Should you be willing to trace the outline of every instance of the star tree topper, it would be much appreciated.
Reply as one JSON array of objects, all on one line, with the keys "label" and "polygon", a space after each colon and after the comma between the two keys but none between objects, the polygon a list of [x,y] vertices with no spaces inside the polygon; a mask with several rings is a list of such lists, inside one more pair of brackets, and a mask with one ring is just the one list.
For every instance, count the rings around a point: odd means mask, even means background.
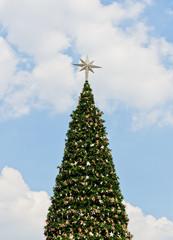
[{"label": "star tree topper", "polygon": [[81,68],[80,72],[81,71],[85,70],[85,81],[88,81],[89,70],[90,71],[94,73],[93,68],[101,68],[101,67],[94,65],[93,64],[94,61],[92,61],[90,62],[87,54],[86,59],[85,61],[81,59],[80,58],[81,63],[77,64],[73,64],[73,65],[81,67]]}]

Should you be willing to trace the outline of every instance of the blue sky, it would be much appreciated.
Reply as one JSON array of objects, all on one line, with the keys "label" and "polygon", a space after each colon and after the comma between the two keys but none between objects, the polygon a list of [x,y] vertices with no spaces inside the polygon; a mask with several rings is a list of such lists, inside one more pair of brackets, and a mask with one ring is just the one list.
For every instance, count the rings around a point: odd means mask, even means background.
[{"label": "blue sky", "polygon": [[[76,63],[88,53],[90,60],[95,60],[96,64],[103,67],[89,76],[90,82],[95,98],[96,105],[104,112],[103,118],[106,126],[116,170],[119,177],[121,189],[127,204],[127,210],[131,220],[129,226],[134,235],[134,240],[171,240],[173,236],[173,177],[172,173],[173,163],[173,43],[172,27],[173,23],[173,3],[167,0],[115,1],[82,0],[57,2],[53,0],[38,1],[14,0],[11,4],[9,0],[0,0],[0,133],[0,191],[4,193],[0,198],[0,236],[3,240],[16,239],[43,239],[42,230],[55,178],[58,173],[57,167],[62,160],[66,135],[71,113],[76,107],[78,97],[82,89],[84,81],[84,73],[73,67],[72,63]],[[27,215],[23,213],[31,208]],[[10,227],[11,235],[7,234]],[[19,233],[21,226],[24,230]],[[28,230],[28,221],[30,226]]]}]

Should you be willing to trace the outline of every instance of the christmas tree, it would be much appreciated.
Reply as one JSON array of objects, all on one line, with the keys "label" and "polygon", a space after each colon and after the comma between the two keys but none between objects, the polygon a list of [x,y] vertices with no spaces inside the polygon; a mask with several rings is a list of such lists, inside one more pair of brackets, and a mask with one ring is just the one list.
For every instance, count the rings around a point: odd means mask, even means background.
[{"label": "christmas tree", "polygon": [[72,120],[69,125],[62,164],[59,167],[59,173],[56,178],[56,183],[54,188],[54,192],[48,212],[45,229],[46,240],[52,240],[69,239],[73,240],[82,239],[97,239],[101,240],[112,239],[131,240],[132,236],[127,229],[128,219],[125,209],[117,175],[116,174],[111,152],[108,146],[108,140],[102,118],[102,113],[95,105],[91,87],[88,81],[88,71],[93,71],[92,68],[97,68],[87,58],[86,61],[81,60],[82,64],[76,64],[82,68],[86,74],[86,79],[76,110],[71,114]]}]

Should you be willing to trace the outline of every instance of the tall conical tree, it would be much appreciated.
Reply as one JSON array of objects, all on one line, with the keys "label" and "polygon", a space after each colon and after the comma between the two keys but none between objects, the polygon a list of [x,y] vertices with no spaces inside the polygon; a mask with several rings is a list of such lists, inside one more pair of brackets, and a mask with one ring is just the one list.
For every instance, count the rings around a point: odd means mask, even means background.
[{"label": "tall conical tree", "polygon": [[54,192],[48,212],[45,229],[46,240],[73,239],[73,240],[82,239],[93,239],[106,240],[106,239],[129,240],[133,238],[127,229],[128,219],[123,202],[123,197],[120,190],[118,178],[116,174],[110,149],[108,147],[108,142],[104,125],[104,120],[101,119],[102,112],[95,106],[93,94],[88,81],[86,81],[79,99],[79,103],[75,111],[71,114],[72,120],[69,124],[69,128],[67,135],[63,160],[61,166],[59,166],[60,171],[56,179],[56,183],[54,188]]}]

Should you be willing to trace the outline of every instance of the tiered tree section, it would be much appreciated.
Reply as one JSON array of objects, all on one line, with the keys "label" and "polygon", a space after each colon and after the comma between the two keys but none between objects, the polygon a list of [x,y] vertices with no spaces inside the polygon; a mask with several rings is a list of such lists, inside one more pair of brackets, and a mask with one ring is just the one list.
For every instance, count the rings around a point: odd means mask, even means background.
[{"label": "tiered tree section", "polygon": [[73,239],[95,239],[104,240],[109,239],[126,240],[130,240],[132,236],[127,229],[128,219],[123,202],[123,197],[120,190],[118,178],[116,174],[110,150],[108,147],[108,142],[104,125],[104,120],[101,119],[102,112],[95,106],[92,91],[88,82],[85,82],[83,90],[79,99],[79,103],[76,109],[71,115],[72,119],[69,126],[63,159],[59,174],[56,178],[56,184],[54,188],[54,192],[48,212],[45,229],[46,240]]}]

